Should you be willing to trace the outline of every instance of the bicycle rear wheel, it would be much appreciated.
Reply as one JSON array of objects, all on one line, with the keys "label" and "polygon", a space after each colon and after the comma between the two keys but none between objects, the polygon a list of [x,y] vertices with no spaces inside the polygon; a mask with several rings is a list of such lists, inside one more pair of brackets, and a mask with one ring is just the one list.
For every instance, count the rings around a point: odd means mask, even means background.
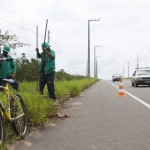
[{"label": "bicycle rear wheel", "polygon": [[4,121],[0,112],[0,148],[1,146],[2,145],[5,138],[5,130]]},{"label": "bicycle rear wheel", "polygon": [[14,121],[12,123],[14,130],[18,136],[19,135],[22,138],[24,138],[27,133],[28,125],[27,114],[25,106],[23,100],[19,94],[15,94],[14,97],[11,98],[10,105],[12,118],[14,118]]}]

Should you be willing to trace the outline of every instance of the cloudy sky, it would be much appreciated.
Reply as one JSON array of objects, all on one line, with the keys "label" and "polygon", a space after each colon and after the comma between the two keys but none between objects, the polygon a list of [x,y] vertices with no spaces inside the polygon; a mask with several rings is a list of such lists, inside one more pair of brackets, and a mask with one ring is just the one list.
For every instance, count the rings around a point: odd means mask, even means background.
[{"label": "cloudy sky", "polygon": [[92,77],[94,73],[94,46],[101,45],[101,47],[96,47],[96,53],[98,61],[98,77],[104,79],[111,79],[112,75],[116,73],[123,74],[123,67],[124,69],[124,76],[128,77],[128,62],[129,60],[130,76],[131,76],[137,64],[137,54],[139,57],[139,67],[150,67],[150,0],[23,0],[25,1],[17,0],[7,0],[3,1],[1,0],[0,7],[0,28],[4,31],[9,30],[10,33],[18,36],[20,41],[31,44],[31,46],[13,50],[17,53],[16,57],[21,57],[21,53],[26,53],[27,58],[36,58],[35,48],[36,46],[36,25],[39,29],[39,37],[38,44],[39,48],[44,39],[44,34],[46,19],[48,19],[48,30],[50,30],[50,41],[51,47],[56,53],[56,70],[64,69],[67,73],[74,74],[86,75],[88,48],[88,19],[100,19],[100,21],[92,22],[90,24],[91,43],[90,50],[91,58],[90,56],[91,72]]}]

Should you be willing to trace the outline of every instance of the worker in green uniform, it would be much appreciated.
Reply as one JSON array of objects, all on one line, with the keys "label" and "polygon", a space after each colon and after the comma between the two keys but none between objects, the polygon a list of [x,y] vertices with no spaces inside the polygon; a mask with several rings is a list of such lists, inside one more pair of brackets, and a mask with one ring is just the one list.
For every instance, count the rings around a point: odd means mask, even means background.
[{"label": "worker in green uniform", "polygon": [[[11,83],[11,86],[16,90],[18,90],[18,83],[15,79],[16,69],[16,64],[11,56],[7,54],[10,52],[10,46],[8,45],[4,45],[2,51],[3,49],[3,53],[1,54],[0,55],[0,59],[3,58],[1,59],[6,58],[6,60],[7,61],[2,61],[0,60],[0,86],[4,85],[3,84],[3,79],[14,79],[14,81],[15,82]],[[8,62],[7,60],[8,58],[9,60]]]},{"label": "worker in green uniform", "polygon": [[37,48],[36,47],[37,57],[41,59],[40,68],[40,80],[39,85],[40,93],[43,94],[43,91],[46,83],[47,85],[49,96],[50,98],[55,101],[56,100],[55,91],[54,82],[55,66],[55,54],[54,50],[51,49],[49,43],[45,42],[41,44],[41,45],[43,52],[41,53],[39,53],[39,49]]}]

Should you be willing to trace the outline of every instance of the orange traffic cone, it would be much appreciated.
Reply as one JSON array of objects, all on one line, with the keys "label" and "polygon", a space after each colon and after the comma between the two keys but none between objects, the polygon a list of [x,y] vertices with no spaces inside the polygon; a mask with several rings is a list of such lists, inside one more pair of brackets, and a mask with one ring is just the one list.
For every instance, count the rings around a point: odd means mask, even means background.
[{"label": "orange traffic cone", "polygon": [[118,96],[126,96],[125,91],[124,93],[124,88],[122,80],[122,79],[121,77],[120,82],[119,89]]}]

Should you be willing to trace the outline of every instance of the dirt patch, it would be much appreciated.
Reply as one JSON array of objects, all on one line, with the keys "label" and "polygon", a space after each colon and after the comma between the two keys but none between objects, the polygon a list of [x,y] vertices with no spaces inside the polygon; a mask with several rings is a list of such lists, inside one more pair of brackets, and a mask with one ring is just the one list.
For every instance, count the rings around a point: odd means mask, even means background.
[{"label": "dirt patch", "polygon": [[57,113],[53,113],[55,114],[50,114],[48,117],[51,119],[62,119],[62,120],[66,118],[70,118],[71,117],[65,114],[62,114],[64,115]]}]

